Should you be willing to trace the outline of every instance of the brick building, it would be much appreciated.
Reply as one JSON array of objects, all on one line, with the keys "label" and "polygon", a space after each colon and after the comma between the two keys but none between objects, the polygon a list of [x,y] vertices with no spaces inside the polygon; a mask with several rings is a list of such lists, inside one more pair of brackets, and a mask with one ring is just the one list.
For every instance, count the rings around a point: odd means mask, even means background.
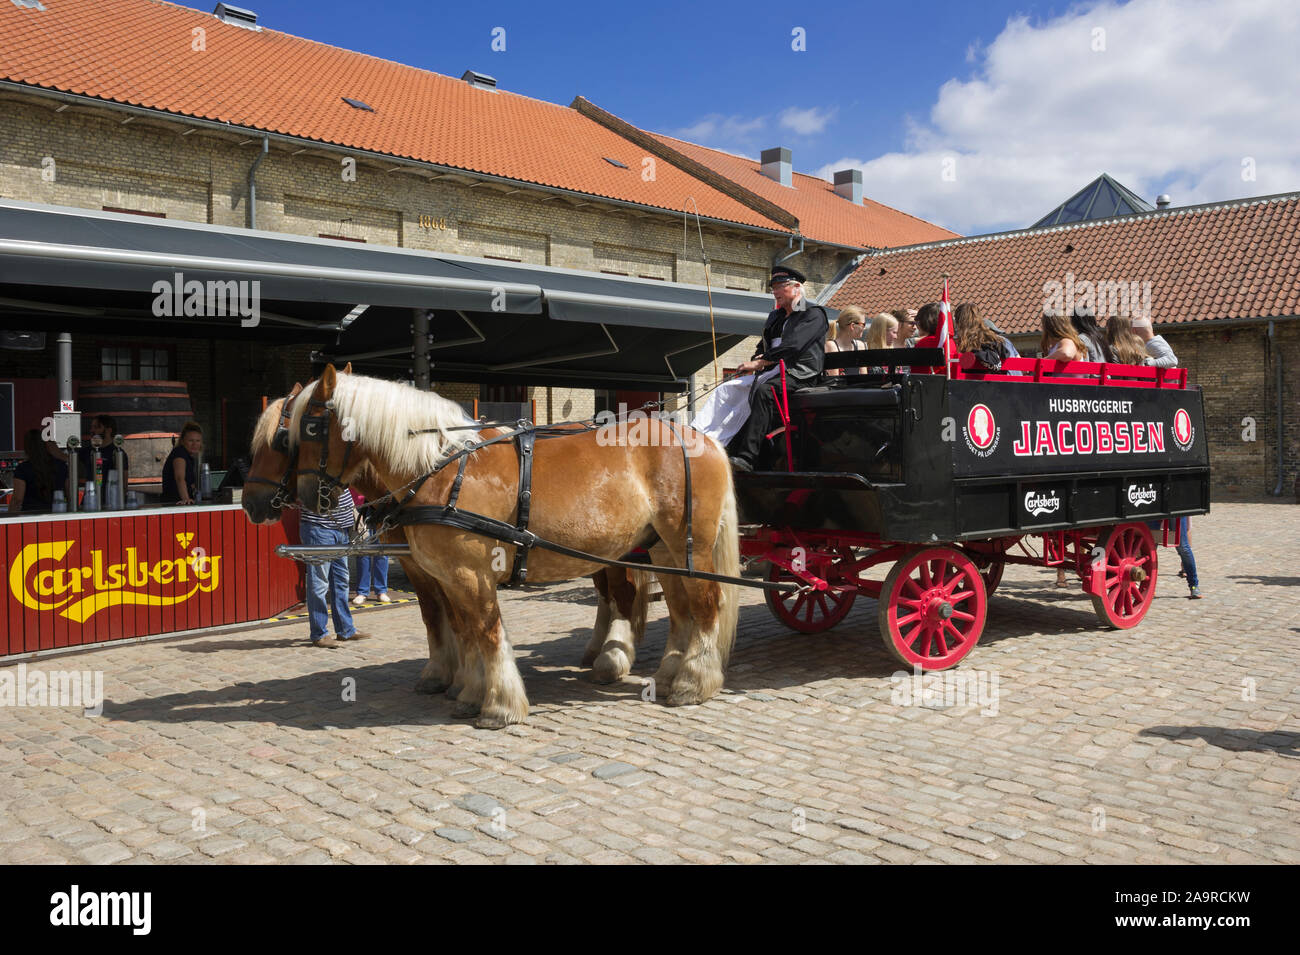
[{"label": "brick building", "polygon": [[1281,486],[1289,497],[1300,469],[1300,321],[1300,193],[1194,206],[1157,209],[1108,218],[942,241],[870,253],[830,302],[835,307],[857,304],[875,312],[901,304],[914,307],[938,298],[944,274],[950,276],[952,303],[973,302],[1027,355],[1038,354],[1040,317],[1045,307],[1094,306],[1099,316],[1148,313],[1205,396],[1206,423],[1211,435],[1212,482],[1219,493],[1260,495]]},{"label": "brick building", "polygon": [[[220,4],[211,14],[152,0],[67,0],[46,4],[25,0],[0,6],[0,198],[463,255],[697,285],[706,281],[697,238],[683,244],[683,198],[699,217],[714,287],[760,291],[772,262],[787,257],[810,276],[814,294],[865,250],[945,238],[954,234],[864,198],[859,173],[838,174],[839,185],[795,173],[789,149],[773,149],[756,162],[639,130],[580,97],[566,108],[498,89],[490,78],[468,71],[459,80],[283,34]],[[74,338],[73,378],[154,376],[187,381],[197,416],[211,425],[209,448],[220,458],[242,446],[248,409],[308,375],[308,350],[258,341],[142,341],[118,335],[106,324],[102,334]],[[456,399],[535,400],[540,421],[587,414],[621,396],[582,389],[534,387],[525,378],[512,387],[442,383],[438,390]],[[22,324],[0,303],[3,328],[49,332],[42,351],[0,350],[0,378],[40,380],[53,376],[53,326]],[[230,450],[219,445],[222,399],[245,410],[229,428]],[[732,365],[747,346],[721,359]]]}]

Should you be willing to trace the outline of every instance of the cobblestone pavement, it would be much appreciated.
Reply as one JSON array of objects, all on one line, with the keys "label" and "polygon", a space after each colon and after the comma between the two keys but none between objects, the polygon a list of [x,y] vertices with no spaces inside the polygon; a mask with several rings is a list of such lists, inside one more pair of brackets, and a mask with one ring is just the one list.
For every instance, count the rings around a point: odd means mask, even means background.
[{"label": "cobblestone pavement", "polygon": [[758,591],[744,591],[740,634],[724,694],[702,706],[674,709],[643,700],[640,680],[654,672],[667,632],[663,604],[654,604],[646,646],[629,679],[612,687],[593,686],[577,666],[595,614],[591,589],[576,584],[504,597],[505,612],[534,709],[528,724],[493,733],[452,718],[450,700],[411,692],[422,664],[423,632],[414,606],[373,611],[358,618],[377,639],[327,652],[306,648],[306,623],[102,650],[28,664],[44,670],[102,668],[107,705],[99,719],[58,708],[0,708],[0,859],[7,863],[542,862],[1300,862],[1300,545],[1300,508],[1279,504],[1222,504],[1194,523],[1193,539],[1207,600],[1187,601],[1173,550],[1161,550],[1161,582],[1152,611],[1136,631],[1100,630],[1086,596],[1054,589],[1050,571],[1012,566],[992,603],[982,643],[959,670],[997,688],[996,705],[903,706],[892,699],[902,686],[877,634],[875,602],[862,599],[834,632],[813,637],[790,634],[770,617]]}]

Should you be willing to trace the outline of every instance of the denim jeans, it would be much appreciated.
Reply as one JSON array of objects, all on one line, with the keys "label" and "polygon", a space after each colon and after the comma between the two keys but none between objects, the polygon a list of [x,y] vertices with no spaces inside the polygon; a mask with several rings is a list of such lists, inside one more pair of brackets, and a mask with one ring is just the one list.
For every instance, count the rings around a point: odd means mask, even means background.
[{"label": "denim jeans", "polygon": [[[376,595],[386,593],[388,589],[387,582],[389,559],[385,556],[367,557],[362,555],[358,560],[358,575],[357,594],[365,596]],[[373,589],[372,586],[372,562],[373,564]]]},{"label": "denim jeans", "polygon": [[1199,586],[1199,582],[1194,557],[1188,536],[1189,532],[1189,517],[1183,517],[1179,519],[1180,541],[1177,551],[1180,557],[1183,571],[1186,575],[1187,582],[1190,588],[1195,588]]},{"label": "denim jeans", "polygon": [[[313,641],[321,639],[328,633],[329,617],[332,609],[336,636],[347,639],[356,633],[348,602],[349,586],[349,572],[346,558],[339,558],[328,564],[307,564],[306,592],[310,623],[310,636]],[[325,527],[308,521],[302,521],[300,533],[302,544],[310,546],[343,545],[348,543],[349,536],[347,531]]]}]

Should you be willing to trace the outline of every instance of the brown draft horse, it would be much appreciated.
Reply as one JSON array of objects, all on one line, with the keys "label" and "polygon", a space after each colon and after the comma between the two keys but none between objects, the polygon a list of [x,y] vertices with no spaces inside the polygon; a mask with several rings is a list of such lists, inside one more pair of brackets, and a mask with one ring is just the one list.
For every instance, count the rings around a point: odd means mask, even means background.
[{"label": "brown draft horse", "polygon": [[[737,520],[730,465],[719,444],[693,431],[648,418],[635,442],[611,434],[613,427],[539,439],[535,446],[530,530],[541,539],[613,560],[637,547],[648,545],[657,564],[685,567],[688,535],[695,536],[694,563],[697,570],[735,577],[739,571]],[[294,405],[288,434],[297,439],[297,491],[301,506],[317,511],[333,506],[343,486],[369,464],[385,487],[395,491],[412,486],[424,475],[411,506],[446,505],[458,467],[438,468],[468,440],[492,438],[493,431],[457,430],[474,424],[454,402],[406,385],[342,373],[328,366],[321,378],[306,387]],[[525,719],[528,701],[502,623],[496,592],[513,567],[515,548],[482,535],[440,524],[418,523],[404,527],[414,563],[441,586],[452,630],[461,642],[465,680],[456,711],[466,716],[478,709],[477,726],[493,729]],[[664,574],[662,582],[670,616],[669,644],[654,681],[671,706],[704,702],[721,688],[739,614],[734,585]],[[468,456],[457,508],[511,524],[517,519],[519,463],[514,443],[502,442],[477,449]],[[537,547],[529,556],[529,582],[556,582],[593,574],[602,565]],[[692,527],[686,522],[686,472],[682,441],[691,457]]]},{"label": "brown draft horse", "polygon": [[[619,568],[603,568],[593,577],[600,599],[596,625],[581,665],[593,667],[593,680],[602,683],[616,682],[629,673],[645,629],[649,574]],[[283,407],[302,391],[302,385],[296,383],[289,396],[270,402],[256,424],[251,443],[251,463],[242,495],[242,506],[250,521],[258,524],[279,522],[284,507],[297,506],[296,482],[287,437],[288,418]],[[434,694],[444,691],[455,700],[463,683],[460,668],[461,654],[444,609],[445,599],[437,582],[425,574],[411,558],[397,558],[414,589],[426,628],[429,659],[415,685],[416,692]],[[363,467],[352,484],[371,501],[386,493],[371,468]],[[383,539],[390,543],[406,543],[403,529],[390,530]],[[285,428],[285,440],[277,445],[276,431]]]}]

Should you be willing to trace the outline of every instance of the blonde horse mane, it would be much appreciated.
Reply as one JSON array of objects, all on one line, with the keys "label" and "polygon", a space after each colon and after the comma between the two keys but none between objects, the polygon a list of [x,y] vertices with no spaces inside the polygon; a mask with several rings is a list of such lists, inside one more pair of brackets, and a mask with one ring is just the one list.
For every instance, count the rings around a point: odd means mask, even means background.
[{"label": "blonde horse mane", "polygon": [[[473,430],[449,433],[446,429],[475,423],[459,405],[433,392],[423,392],[405,384],[339,372],[330,406],[339,425],[350,430],[352,439],[360,450],[379,455],[394,472],[413,475],[434,469],[445,455],[459,448],[464,440],[477,438]],[[295,403],[289,429],[296,445],[300,432],[301,420],[319,384],[316,380],[306,387]]]},{"label": "blonde horse mane", "polygon": [[254,453],[262,446],[269,446],[279,420],[283,398],[279,398],[269,401],[266,408],[261,414],[255,426],[250,445]]}]

